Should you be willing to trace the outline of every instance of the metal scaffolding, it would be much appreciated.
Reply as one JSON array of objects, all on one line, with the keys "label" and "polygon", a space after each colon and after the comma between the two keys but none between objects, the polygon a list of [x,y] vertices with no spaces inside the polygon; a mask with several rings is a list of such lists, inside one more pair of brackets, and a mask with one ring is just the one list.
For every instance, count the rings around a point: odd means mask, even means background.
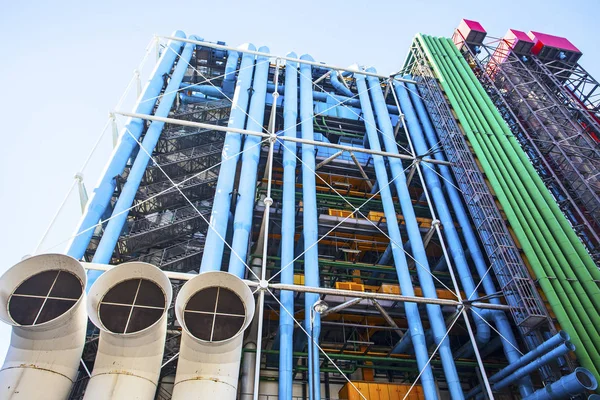
[{"label": "metal scaffolding", "polygon": [[[256,293],[257,312],[245,341],[239,398],[276,398],[268,383],[277,375],[280,332],[278,325],[284,313],[293,321],[293,382],[306,391],[302,398],[313,398],[314,388],[305,388],[316,374],[326,393],[319,398],[338,399],[332,392],[359,379],[379,379],[403,386],[407,393],[425,390],[420,386],[429,373],[439,391],[450,391],[453,383],[447,377],[449,362],[456,366],[459,383],[469,388],[481,385],[488,396],[493,398],[488,376],[507,365],[499,346],[478,347],[473,324],[477,310],[494,310],[509,313],[522,336],[515,342],[499,336],[517,350],[524,343],[530,348],[544,341],[543,333],[557,332],[479,169],[416,41],[411,48],[414,61],[410,68],[414,81],[354,68],[340,68],[303,58],[274,56],[263,52],[188,39],[166,37],[196,46],[168,116],[117,111],[113,114],[144,122],[139,139],[126,129],[122,136],[131,135],[138,146],[115,181],[115,189],[101,222],[85,229],[94,231],[84,256],[89,271],[107,270],[107,265],[92,263],[134,167],[136,155],[146,151],[149,160],[109,261],[114,265],[133,260],[148,262],[164,270],[174,286],[173,299],[183,284],[198,273],[203,257],[214,248],[205,248],[209,235],[216,233],[213,211],[219,178],[227,161],[247,155],[248,148],[258,148],[254,199],[245,255],[234,252],[234,222],[244,174],[242,162],[235,164],[225,234],[218,237],[225,247],[219,264],[210,268],[226,270],[236,258],[243,264],[246,284]],[[450,246],[467,247],[462,243],[449,243],[438,217],[439,210],[432,200],[423,170],[450,165],[486,255],[490,273],[502,292],[488,296],[478,294],[476,302],[459,287]],[[260,57],[269,59],[267,79],[269,86],[260,129],[230,127],[237,105],[234,95],[224,90],[228,58],[233,52]],[[393,85],[406,81],[416,83],[439,136],[447,162],[416,153]],[[283,86],[290,63],[306,65],[311,73],[298,72],[316,96],[324,98],[307,119],[296,118],[291,136],[285,124]],[[172,305],[168,309],[167,338],[156,399],[169,400],[182,335]],[[293,260],[283,266],[281,251],[282,246],[286,151],[295,162]],[[304,192],[307,168],[314,177],[317,241],[307,244],[302,234],[308,205]],[[70,399],[82,399],[97,350],[97,331],[90,330],[82,361],[81,372]],[[426,362],[413,350],[395,351],[414,327],[409,304],[431,332],[422,331]],[[393,137],[386,133],[380,120],[370,123],[362,104],[379,89],[393,129]],[[309,249],[315,248],[318,259],[318,286],[305,283]],[[165,124],[155,146],[148,150],[143,143],[153,123]],[[445,342],[451,349],[470,348],[468,357],[452,360],[440,355]],[[395,143],[394,152],[369,143],[366,131]],[[303,305],[312,295],[330,306],[323,314]],[[240,153],[227,154],[227,135],[240,135]],[[391,174],[393,161],[407,181],[404,199],[396,184],[400,176]],[[399,289],[399,257],[405,260],[405,288],[413,288],[414,294]],[[331,94],[337,89],[327,74],[335,74],[352,97]],[[423,243],[423,259],[413,250],[420,248],[407,239],[412,226]],[[433,334],[433,306],[439,313],[444,332]],[[281,300],[284,293],[294,293],[294,309],[286,309]],[[323,320],[320,334],[314,334],[310,313]],[[314,169],[309,168],[303,156],[316,147]],[[313,128],[314,139],[307,139],[298,134],[307,124]],[[415,216],[409,217],[399,204],[407,198]],[[358,74],[370,79],[368,89],[361,91]],[[542,380],[554,381],[551,368],[542,369]],[[284,270],[293,271],[293,283],[281,280]],[[246,107],[241,110],[250,125],[253,118]],[[156,109],[167,94],[165,81]],[[506,304],[489,302],[490,297],[502,297]],[[401,242],[390,233],[396,225]],[[254,146],[245,146],[250,137],[258,140]],[[243,73],[239,61],[232,74]],[[198,95],[201,87],[213,96]],[[428,295],[425,280],[431,280]],[[178,54],[178,63],[187,62]],[[385,171],[388,182],[380,178]],[[305,317],[310,325],[298,321]]]},{"label": "metal scaffolding", "polygon": [[567,64],[557,61],[543,62],[531,53],[524,57],[511,51],[509,44],[491,37],[488,44],[479,44],[477,54],[472,46],[466,45],[461,47],[462,54],[473,67],[473,71],[517,138],[548,188],[597,263],[600,256],[600,184],[598,172],[600,165],[600,147],[597,138],[599,123],[591,105],[597,82],[577,64]]}]

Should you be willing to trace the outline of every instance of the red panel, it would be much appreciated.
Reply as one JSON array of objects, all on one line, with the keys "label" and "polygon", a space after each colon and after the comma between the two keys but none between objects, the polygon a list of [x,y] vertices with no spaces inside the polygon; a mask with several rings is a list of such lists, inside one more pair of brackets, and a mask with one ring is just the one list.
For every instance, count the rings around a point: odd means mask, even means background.
[{"label": "red panel", "polygon": [[547,46],[558,49],[576,53],[580,53],[582,52],[567,39],[565,38],[538,32],[530,31],[528,35],[534,42],[533,53],[538,54],[544,46]]}]

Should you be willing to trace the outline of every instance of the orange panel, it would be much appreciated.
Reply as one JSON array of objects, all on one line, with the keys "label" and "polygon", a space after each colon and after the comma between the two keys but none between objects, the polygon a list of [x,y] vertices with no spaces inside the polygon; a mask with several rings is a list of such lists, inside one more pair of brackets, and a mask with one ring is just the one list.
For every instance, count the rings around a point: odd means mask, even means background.
[{"label": "orange panel", "polygon": [[[361,394],[368,400],[403,400],[412,385],[408,384],[394,384],[370,382],[357,382],[355,381],[351,383],[356,387],[356,389],[349,383],[345,385],[339,392],[339,398],[346,400],[357,400],[362,399]],[[424,400],[424,396],[422,388],[420,385],[415,385],[410,392],[407,397],[408,400]]]},{"label": "orange panel", "polygon": [[379,400],[379,394],[377,388],[377,384],[370,383],[372,384],[367,384],[366,390],[367,394],[366,396],[368,399]]}]

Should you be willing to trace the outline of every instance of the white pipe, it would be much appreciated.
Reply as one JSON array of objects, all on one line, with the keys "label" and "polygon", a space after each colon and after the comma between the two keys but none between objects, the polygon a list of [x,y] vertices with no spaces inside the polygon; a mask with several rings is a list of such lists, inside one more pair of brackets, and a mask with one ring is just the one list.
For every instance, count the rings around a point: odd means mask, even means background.
[{"label": "white pipe", "polygon": [[[304,293],[316,293],[324,295],[344,296],[350,298],[360,297],[366,299],[388,300],[394,302],[411,302],[423,304],[436,304],[444,306],[457,307],[463,307],[463,302],[477,308],[510,311],[511,309],[509,305],[478,302],[461,301],[442,299],[436,299],[424,297],[398,295],[392,294],[372,292],[359,292],[348,290],[343,290],[332,288],[326,288],[322,287],[318,288],[301,285],[274,283],[270,283],[266,286],[272,290],[286,290]],[[196,277],[197,274],[170,272],[165,270],[165,274],[171,279],[176,280],[190,280]],[[86,269],[103,271],[107,271],[111,269],[111,265],[83,262]],[[247,280],[242,281],[250,287],[255,288],[259,286],[258,282]]]},{"label": "white pipe", "polygon": [[[253,294],[244,281],[229,273],[218,271],[213,271],[200,274],[187,282],[181,289],[175,303],[175,311],[177,319],[182,328],[182,336],[172,400],[206,399],[223,400],[236,399],[240,364],[240,357],[243,340],[243,333],[252,320],[255,307]],[[201,313],[193,306],[196,294],[204,290],[212,290],[216,288],[220,290],[225,289],[232,292],[239,297],[239,301],[243,304],[243,311],[239,315],[244,319],[239,330],[223,340],[212,340],[214,330],[208,322],[208,340],[201,339],[199,330],[204,327],[189,318],[200,314],[209,315],[211,313]],[[222,313],[219,309],[223,303],[217,300],[215,307],[215,314]],[[202,304],[208,304],[206,297],[202,297]],[[228,306],[235,302],[228,301]]]},{"label": "white pipe", "polygon": [[[72,257],[60,254],[44,254],[25,259],[8,270],[0,279],[0,320],[13,326],[10,345],[0,373],[0,399],[21,400],[59,400],[66,399],[78,374],[79,365],[85,341],[87,318],[84,302],[85,296],[86,272],[80,263]],[[36,312],[33,306],[18,310],[14,302],[18,297],[13,295],[17,288],[22,295],[34,293],[23,289],[26,283],[33,283],[28,278],[38,274],[35,292],[45,292],[43,303],[32,324],[22,325],[15,321],[29,311]],[[47,296],[66,297],[64,288],[71,293],[70,298],[78,297],[69,309],[56,317],[45,322],[37,323],[43,315],[46,306],[50,307],[53,300]],[[61,272],[57,275],[45,280],[46,286],[38,279],[53,270]],[[59,281],[58,276],[67,277],[66,271],[77,279]],[[36,298],[28,298],[35,302]]]},{"label": "white pipe", "polygon": [[[167,319],[166,310],[172,301],[172,288],[168,277],[159,269],[151,264],[140,262],[131,262],[119,265],[107,271],[98,278],[89,290],[87,307],[90,319],[100,330],[98,349],[91,377],[84,396],[84,400],[133,399],[154,399],[159,379],[166,337]],[[102,307],[115,307],[129,311],[129,317],[124,323],[127,328],[124,333],[115,333],[109,329],[116,330],[115,319],[116,314],[101,313]],[[109,298],[112,289],[126,281],[132,281],[132,291],[130,299],[121,301]],[[139,330],[135,329],[135,324],[140,323],[137,312],[159,312],[161,300],[157,295],[158,289],[163,293],[162,312],[153,322],[153,317],[143,317],[149,326]],[[105,302],[120,304],[136,304],[133,308],[125,306],[102,305]],[[148,301],[148,294],[153,294],[152,300]],[[156,309],[147,308],[151,303]],[[155,291],[143,288],[152,287]]]}]

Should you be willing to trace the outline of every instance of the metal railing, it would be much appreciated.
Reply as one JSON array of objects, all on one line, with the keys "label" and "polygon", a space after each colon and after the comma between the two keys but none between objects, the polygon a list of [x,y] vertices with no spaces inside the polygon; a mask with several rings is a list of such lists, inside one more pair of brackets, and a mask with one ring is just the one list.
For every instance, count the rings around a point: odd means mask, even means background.
[{"label": "metal railing", "polygon": [[202,253],[204,249],[205,238],[194,238],[189,240],[173,245],[161,250],[155,251],[139,257],[138,260],[152,264],[161,268],[165,266],[181,260],[185,258],[191,257]]},{"label": "metal railing", "polygon": [[542,301],[514,242],[495,203],[494,199],[461,131],[454,118],[433,72],[429,66],[426,56],[418,41],[414,40],[411,50],[415,58],[411,71],[415,80],[421,83],[418,87],[443,146],[447,158],[451,163],[456,182],[461,191],[494,272],[505,298],[511,309],[512,318],[524,334],[529,332],[545,322],[552,324]]}]

